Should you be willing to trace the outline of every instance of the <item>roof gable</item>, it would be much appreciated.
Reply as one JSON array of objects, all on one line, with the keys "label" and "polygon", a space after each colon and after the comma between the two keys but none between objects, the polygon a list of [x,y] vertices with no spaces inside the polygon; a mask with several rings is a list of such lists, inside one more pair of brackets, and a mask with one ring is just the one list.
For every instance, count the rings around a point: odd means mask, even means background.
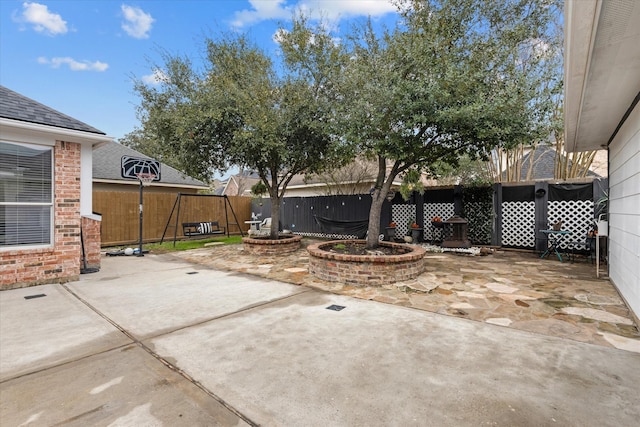
[{"label": "roof gable", "polygon": [[105,135],[105,133],[89,125],[31,99],[0,85],[0,117],[20,121],[91,133]]}]

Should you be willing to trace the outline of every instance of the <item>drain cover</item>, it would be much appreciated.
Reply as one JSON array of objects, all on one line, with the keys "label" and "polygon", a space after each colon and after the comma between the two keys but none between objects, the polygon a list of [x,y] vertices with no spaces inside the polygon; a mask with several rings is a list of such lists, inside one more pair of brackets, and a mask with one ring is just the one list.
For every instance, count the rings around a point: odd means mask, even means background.
[{"label": "drain cover", "polygon": [[36,295],[32,295],[24,296],[24,299],[32,299],[37,298],[44,297],[47,295],[45,294],[34,294]]},{"label": "drain cover", "polygon": [[344,309],[345,307],[346,306],[335,305],[331,305],[327,307],[327,309],[335,311],[340,311]]}]

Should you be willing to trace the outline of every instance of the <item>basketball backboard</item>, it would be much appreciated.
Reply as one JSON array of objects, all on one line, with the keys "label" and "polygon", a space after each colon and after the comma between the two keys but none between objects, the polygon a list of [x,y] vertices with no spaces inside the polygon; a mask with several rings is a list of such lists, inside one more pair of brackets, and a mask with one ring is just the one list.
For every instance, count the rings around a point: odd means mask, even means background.
[{"label": "basketball backboard", "polygon": [[137,174],[142,173],[155,174],[153,181],[160,181],[161,178],[160,173],[160,163],[156,160],[145,158],[140,158],[128,156],[123,156],[121,159],[121,178],[132,179],[138,180]]}]

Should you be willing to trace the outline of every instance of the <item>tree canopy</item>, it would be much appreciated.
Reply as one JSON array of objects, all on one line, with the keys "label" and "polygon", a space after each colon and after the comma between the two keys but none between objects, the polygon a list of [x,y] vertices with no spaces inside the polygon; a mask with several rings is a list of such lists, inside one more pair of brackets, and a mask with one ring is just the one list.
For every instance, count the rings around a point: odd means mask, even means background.
[{"label": "tree canopy", "polygon": [[131,134],[132,142],[153,139],[155,146],[189,173],[201,177],[232,165],[257,171],[272,198],[272,221],[278,225],[280,200],[291,177],[299,173],[316,173],[338,167],[356,156],[376,162],[377,174],[369,220],[367,246],[376,247],[382,205],[394,179],[401,174],[408,185],[437,164],[457,165],[459,158],[487,158],[495,146],[507,147],[548,137],[552,128],[553,97],[560,92],[562,70],[557,60],[561,40],[553,27],[559,14],[558,0],[397,0],[401,18],[397,26],[377,34],[370,23],[351,30],[340,42],[330,36],[323,24],[313,25],[303,16],[294,17],[291,29],[278,32],[282,69],[276,68],[269,58],[242,34],[206,40],[206,68],[199,73],[188,59],[166,54],[163,85],[157,89],[138,81],[135,87],[142,100],[139,110],[142,128]]},{"label": "tree canopy", "polygon": [[277,239],[280,201],[292,176],[305,172],[317,172],[340,163],[342,158],[341,139],[336,135],[331,84],[337,80],[343,55],[340,46],[335,45],[329,36],[318,28],[307,28],[307,21],[300,16],[294,22],[293,31],[280,33],[280,43],[283,56],[283,70],[277,70],[270,58],[243,35],[230,35],[206,40],[206,67],[198,72],[188,58],[165,54],[162,69],[165,76],[159,89],[140,81],[136,82],[135,89],[142,99],[138,111],[143,126],[129,137],[130,142],[148,142],[190,175],[207,179],[213,171],[225,171],[232,165],[257,171],[272,200],[272,237]]},{"label": "tree canopy", "polygon": [[350,62],[342,79],[345,103],[341,104],[344,135],[356,144],[358,152],[378,161],[378,173],[369,220],[368,247],[374,247],[379,233],[380,209],[395,177],[410,171],[428,171],[438,162],[455,165],[461,156],[486,158],[494,146],[547,137],[550,131],[551,98],[543,92],[550,87],[549,80],[561,76],[561,68],[549,59],[558,43],[550,29],[557,15],[554,2],[545,0],[465,0],[429,1],[413,0],[399,3],[403,17],[402,24],[378,37],[369,24],[353,32],[350,38]]}]

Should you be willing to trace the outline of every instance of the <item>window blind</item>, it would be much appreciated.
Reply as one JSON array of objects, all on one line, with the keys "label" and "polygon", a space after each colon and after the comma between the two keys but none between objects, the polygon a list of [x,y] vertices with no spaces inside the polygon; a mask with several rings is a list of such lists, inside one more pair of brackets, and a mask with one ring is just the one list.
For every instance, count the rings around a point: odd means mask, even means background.
[{"label": "window blind", "polygon": [[51,244],[53,203],[53,151],[51,147],[46,147],[12,143],[0,141],[0,246],[17,246]]}]

